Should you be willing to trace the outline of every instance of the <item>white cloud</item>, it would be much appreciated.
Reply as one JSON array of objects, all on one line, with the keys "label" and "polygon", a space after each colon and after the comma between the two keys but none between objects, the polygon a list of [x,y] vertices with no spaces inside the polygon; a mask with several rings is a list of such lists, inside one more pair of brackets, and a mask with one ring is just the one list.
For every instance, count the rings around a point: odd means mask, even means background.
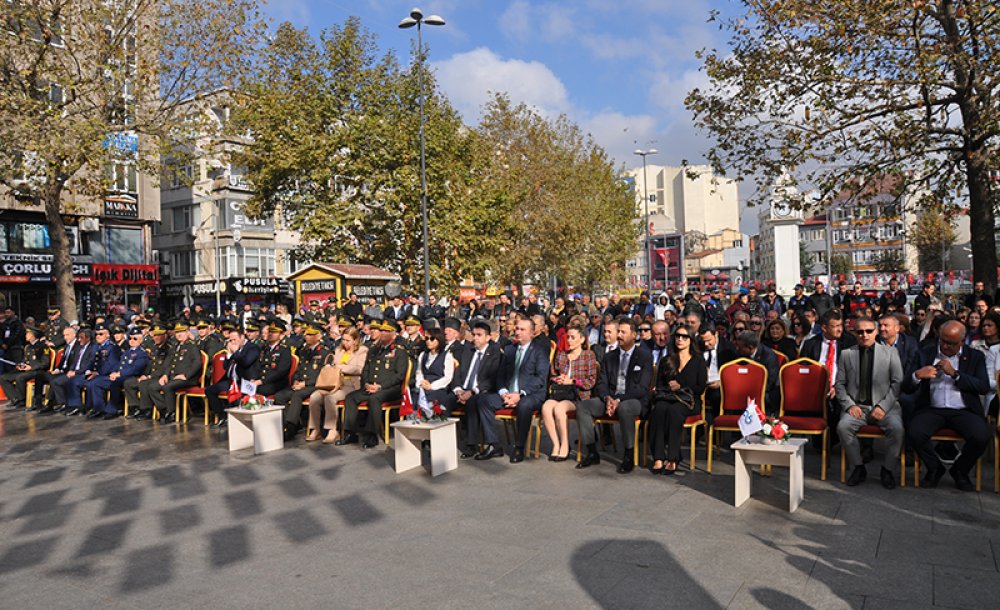
[{"label": "white cloud", "polygon": [[633,164],[633,151],[638,148],[644,148],[657,144],[657,122],[654,117],[647,115],[639,115],[629,116],[616,112],[603,112],[584,120],[581,124],[582,129],[592,135],[595,142],[604,148],[616,161],[616,165],[621,164],[628,166]]},{"label": "white cloud", "polygon": [[523,0],[514,0],[499,17],[499,28],[508,38],[520,42],[526,42],[539,39],[550,43],[574,38],[577,30],[576,12],[575,7],[558,4],[532,4]]},{"label": "white cloud", "polygon": [[462,115],[467,123],[477,123],[482,105],[495,93],[506,92],[514,102],[523,102],[550,116],[569,111],[570,105],[565,87],[558,77],[544,64],[536,61],[527,62],[515,59],[504,60],[488,48],[478,48],[469,52],[457,54],[448,59],[433,64],[440,87]]},{"label": "white cloud", "polygon": [[691,116],[684,105],[684,99],[689,91],[695,88],[705,88],[710,82],[706,74],[699,70],[689,70],[677,75],[666,72],[660,72],[654,75],[649,90],[650,101],[657,107],[666,111],[670,117],[690,122]]},{"label": "white cloud", "polygon": [[531,36],[533,30],[531,8],[527,1],[521,0],[517,0],[511,3],[501,16],[499,22],[500,30],[507,36],[515,40],[522,41],[528,40]]}]

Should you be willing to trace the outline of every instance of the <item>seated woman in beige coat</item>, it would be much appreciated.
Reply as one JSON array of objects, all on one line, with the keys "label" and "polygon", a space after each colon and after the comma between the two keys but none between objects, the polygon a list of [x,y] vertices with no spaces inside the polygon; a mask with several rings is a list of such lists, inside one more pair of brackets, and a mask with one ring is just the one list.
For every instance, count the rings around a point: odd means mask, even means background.
[{"label": "seated woman in beige coat", "polygon": [[311,395],[309,403],[309,424],[311,431],[305,440],[314,441],[319,439],[319,425],[321,408],[325,408],[324,428],[328,431],[322,443],[333,444],[339,436],[337,429],[337,403],[343,400],[346,395],[360,388],[360,375],[368,354],[368,348],[361,344],[360,332],[352,326],[343,331],[340,344],[333,355],[332,363],[338,371],[338,382],[331,390],[317,390]]}]

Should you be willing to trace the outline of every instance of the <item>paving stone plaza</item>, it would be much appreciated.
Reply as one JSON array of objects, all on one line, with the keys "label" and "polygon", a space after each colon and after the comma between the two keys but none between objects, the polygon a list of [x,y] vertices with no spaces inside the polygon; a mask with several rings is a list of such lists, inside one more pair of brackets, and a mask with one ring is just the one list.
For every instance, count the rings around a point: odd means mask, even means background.
[{"label": "paving stone plaza", "polygon": [[883,490],[876,477],[853,489],[840,484],[836,457],[827,482],[819,481],[820,455],[807,452],[805,500],[796,513],[787,513],[787,473],[775,468],[771,478],[754,474],[754,496],[740,508],[733,508],[733,454],[721,451],[712,476],[703,472],[703,446],[696,472],[657,478],[639,469],[627,476],[616,474],[611,458],[581,473],[572,464],[530,459],[516,466],[503,459],[484,462],[461,461],[457,470],[433,479],[422,469],[394,475],[392,451],[336,447],[298,440],[282,450],[254,457],[250,451],[228,453],[224,437],[200,425],[174,426],[119,419],[107,422],[20,413],[4,413],[0,457],[0,608],[103,608],[619,608],[995,608],[1000,597],[1000,497],[992,492],[992,467],[985,463],[983,493],[961,493],[944,477],[939,488]]}]

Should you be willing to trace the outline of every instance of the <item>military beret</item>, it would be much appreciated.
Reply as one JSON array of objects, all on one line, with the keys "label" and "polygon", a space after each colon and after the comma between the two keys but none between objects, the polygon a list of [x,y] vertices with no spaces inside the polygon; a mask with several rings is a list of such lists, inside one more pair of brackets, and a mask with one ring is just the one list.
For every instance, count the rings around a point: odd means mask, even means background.
[{"label": "military beret", "polygon": [[111,328],[111,333],[114,334],[123,334],[127,331],[122,326],[116,325]]},{"label": "military beret", "polygon": [[189,330],[189,325],[184,322],[178,320],[174,325],[172,330],[175,332],[183,332]]},{"label": "military beret", "polygon": [[128,332],[129,337],[133,336],[142,336],[142,331],[141,329],[137,327],[132,327]]},{"label": "military beret", "polygon": [[308,324],[304,332],[305,335],[310,335],[321,334],[324,330],[322,323],[318,322],[314,322],[309,324]]},{"label": "military beret", "polygon": [[36,338],[42,337],[46,333],[40,329],[34,326],[25,325],[25,330],[32,333]]},{"label": "military beret", "polygon": [[348,319],[342,319],[338,321],[338,326],[342,328],[348,328],[353,326],[353,323]]},{"label": "military beret", "polygon": [[404,325],[407,326],[419,326],[422,324],[419,320],[412,316],[410,316],[405,320]]},{"label": "military beret", "polygon": [[461,330],[461,321],[456,318],[451,317],[444,320],[444,328],[447,329],[449,328],[453,330]]},{"label": "military beret", "polygon": [[277,333],[281,333],[287,331],[287,326],[283,319],[278,318],[274,318],[270,323],[268,328],[268,332]]},{"label": "military beret", "polygon": [[302,317],[297,315],[293,318],[292,322],[293,326],[296,325],[301,325],[306,324],[306,321]]},{"label": "military beret", "polygon": [[156,336],[160,336],[166,334],[167,330],[161,323],[156,323],[151,326],[150,334]]},{"label": "military beret", "polygon": [[231,322],[227,320],[227,321],[223,322],[222,326],[221,327],[223,331],[231,331],[236,329],[236,326]]},{"label": "military beret", "polygon": [[245,326],[246,332],[260,332],[261,328],[260,324],[256,321],[251,319],[246,322]]},{"label": "military beret", "polygon": [[96,332],[109,331],[109,329],[107,325],[103,323],[102,323],[94,325],[94,330]]},{"label": "military beret", "polygon": [[59,307],[49,307],[47,311],[48,315],[55,315],[61,313],[61,311]]},{"label": "military beret", "polygon": [[136,318],[134,322],[135,327],[142,329],[143,328],[150,328],[150,322],[143,318]]},{"label": "military beret", "polygon": [[312,300],[309,302],[309,306],[312,307],[318,307],[320,304],[318,300]]},{"label": "military beret", "polygon": [[195,325],[198,329],[204,328],[208,328],[209,324],[208,320],[203,319],[199,319]]},{"label": "military beret", "polygon": [[381,322],[380,329],[384,331],[397,331],[398,333],[399,328],[398,321],[386,319]]}]

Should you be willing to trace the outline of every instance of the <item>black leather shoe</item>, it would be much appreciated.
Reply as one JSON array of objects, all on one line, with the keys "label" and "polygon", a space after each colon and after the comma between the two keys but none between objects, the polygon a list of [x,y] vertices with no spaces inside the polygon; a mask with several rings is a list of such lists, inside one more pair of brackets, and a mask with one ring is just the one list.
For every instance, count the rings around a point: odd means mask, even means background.
[{"label": "black leather shoe", "polygon": [[103,414],[102,419],[106,421],[110,420],[117,419],[118,415],[114,412],[109,412],[111,413],[107,413]]},{"label": "black leather shoe", "polygon": [[172,411],[166,412],[162,414],[159,420],[160,423],[163,424],[176,422],[176,413]]},{"label": "black leather shoe", "polygon": [[568,457],[568,455],[566,456],[550,456],[549,460],[553,462],[563,462],[567,461]]},{"label": "black leather shoe", "polygon": [[504,454],[503,449],[497,445],[487,444],[481,452],[474,456],[474,460],[480,461],[487,460],[498,457],[502,457]]},{"label": "black leather shoe", "polygon": [[137,411],[133,419],[140,420],[149,420],[153,418],[151,412],[145,411]]},{"label": "black leather shoe", "polygon": [[581,469],[589,467],[593,465],[600,464],[600,455],[597,453],[590,453],[581,460],[576,466],[577,469]]},{"label": "black leather shoe", "polygon": [[478,453],[477,447],[470,445],[464,449],[460,455],[460,459],[466,460],[470,459],[475,458]]},{"label": "black leather shoe", "polygon": [[523,449],[519,447],[515,447],[509,459],[510,463],[519,463],[524,461],[524,454]]},{"label": "black leather shoe", "polygon": [[921,485],[925,487],[932,488],[936,487],[946,471],[943,467],[936,470],[929,470],[924,478],[921,482]]},{"label": "black leather shoe", "polygon": [[69,410],[65,411],[65,415],[68,416],[73,416],[78,415],[82,413],[82,409],[80,408],[70,408]]},{"label": "black leather shoe", "polygon": [[890,490],[894,489],[897,485],[896,478],[893,472],[889,470],[884,467],[882,467],[880,471],[880,479],[882,484],[885,489]]},{"label": "black leather shoe", "polygon": [[359,437],[354,433],[349,432],[340,438],[335,442],[335,446],[343,446],[353,444],[357,444],[359,441]]},{"label": "black leather shoe", "polygon": [[53,407],[49,406],[47,406],[38,410],[38,414],[43,415],[45,415],[53,413],[54,411]]},{"label": "black leather shoe", "polygon": [[975,491],[975,486],[967,474],[959,472],[954,466],[949,469],[949,473],[955,482],[956,486],[960,491],[969,492]]},{"label": "black leather shoe", "polygon": [[379,442],[378,437],[374,435],[369,435],[362,444],[362,449],[368,449],[373,448],[377,446]]},{"label": "black leather shoe", "polygon": [[618,474],[626,474],[632,472],[634,468],[634,464],[632,456],[632,453],[627,451],[626,454],[617,469]]},{"label": "black leather shoe", "polygon": [[283,432],[283,439],[286,443],[290,442],[294,439],[298,432],[298,427],[294,425],[285,425]]},{"label": "black leather shoe", "polygon": [[867,472],[865,466],[859,465],[854,468],[846,482],[846,485],[853,487],[865,481],[867,477]]},{"label": "black leather shoe", "polygon": [[103,416],[103,412],[95,411],[91,411],[86,415],[87,419],[97,419]]}]

